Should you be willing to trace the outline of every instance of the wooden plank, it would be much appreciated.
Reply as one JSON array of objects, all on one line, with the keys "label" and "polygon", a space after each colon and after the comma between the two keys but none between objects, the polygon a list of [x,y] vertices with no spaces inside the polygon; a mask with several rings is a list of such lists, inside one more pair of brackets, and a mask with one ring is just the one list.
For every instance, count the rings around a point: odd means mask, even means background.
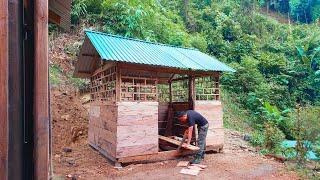
[{"label": "wooden plank", "polygon": [[99,147],[96,145],[89,142],[89,145],[95,149],[99,152],[104,156],[110,160],[114,162],[116,162],[116,160],[115,156],[114,156],[110,154],[100,147]]},{"label": "wooden plank", "polygon": [[207,133],[207,135],[206,142],[207,146],[214,145],[224,144],[224,129],[222,128],[218,128],[214,129],[209,129]]},{"label": "wooden plank", "polygon": [[0,2],[0,43],[0,99],[0,136],[0,179],[4,180],[8,179],[8,122],[8,49],[8,35],[9,37],[8,30],[8,1],[4,0]]},{"label": "wooden plank", "polygon": [[209,124],[209,129],[222,128],[223,128],[223,109],[222,105],[220,101],[196,101],[195,104],[195,110],[205,117],[208,120]]},{"label": "wooden plank", "polygon": [[184,168],[179,171],[181,172],[179,173],[188,175],[197,176],[199,174],[200,170],[198,169],[192,169]]},{"label": "wooden plank", "polygon": [[[131,135],[129,134],[120,134],[118,131],[117,143],[117,147],[121,148],[122,147],[134,146],[141,145],[152,144],[157,145],[158,143],[158,129],[153,128],[155,129],[150,129],[150,131],[145,130],[144,129],[142,133],[131,133]],[[140,131],[139,128],[135,130],[138,131],[136,130]],[[147,132],[149,133],[146,133]]]},{"label": "wooden plank", "polygon": [[182,74],[192,75],[199,76],[210,76],[219,77],[220,72],[216,71],[195,71],[176,69],[178,68],[163,67],[147,65],[141,65],[130,63],[119,63],[120,68],[129,69],[142,70],[147,71],[163,73]]},{"label": "wooden plank", "polygon": [[35,81],[34,92],[35,96],[34,103],[34,124],[35,128],[34,137],[34,143],[35,175],[38,179],[49,179],[49,164],[50,166],[49,157],[49,131],[50,124],[49,113],[49,95],[48,78],[48,0],[35,0],[34,5],[35,10],[34,15],[34,19],[35,25],[34,29],[35,31],[34,35],[35,39],[35,65],[34,69],[35,73]]},{"label": "wooden plank", "polygon": [[115,157],[116,147],[116,134],[104,130],[98,127],[96,127],[89,125],[88,139],[89,143],[98,147],[106,152],[107,152]]},{"label": "wooden plank", "polygon": [[190,162],[188,161],[179,161],[177,165],[175,166],[180,167],[187,167],[188,166]]},{"label": "wooden plank", "polygon": [[125,157],[135,156],[138,155],[153,154],[158,152],[158,144],[149,144],[145,145],[139,145],[123,147],[117,147],[116,157],[118,158]]},{"label": "wooden plank", "polygon": [[123,163],[138,162],[153,162],[166,160],[175,159],[184,156],[191,155],[195,153],[195,151],[188,150],[176,151],[178,150],[174,150],[170,151],[164,151],[146,155],[140,155],[136,156],[119,158],[118,161],[119,162]]},{"label": "wooden plank", "polygon": [[[174,139],[169,138],[164,136],[159,135],[159,139],[170,143],[175,145],[179,145],[178,146],[182,143],[181,142]],[[191,150],[196,151],[200,149],[201,148],[191,145],[186,146],[188,147],[182,147],[189,150]]]}]

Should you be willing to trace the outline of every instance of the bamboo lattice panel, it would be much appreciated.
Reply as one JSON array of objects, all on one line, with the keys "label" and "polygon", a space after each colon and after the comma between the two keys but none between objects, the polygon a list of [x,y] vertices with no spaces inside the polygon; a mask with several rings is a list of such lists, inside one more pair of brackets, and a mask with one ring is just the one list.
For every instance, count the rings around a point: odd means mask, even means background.
[{"label": "bamboo lattice panel", "polygon": [[220,94],[219,79],[214,77],[202,77],[200,78],[196,78],[195,82],[196,92],[196,100],[220,100]]},{"label": "bamboo lattice panel", "polygon": [[168,102],[170,101],[169,97],[170,99],[169,95],[170,97],[169,93],[170,95],[169,89],[169,85],[167,84],[158,84],[158,98],[159,102]]},{"label": "bamboo lattice panel", "polygon": [[188,88],[188,81],[186,80],[181,80],[183,81],[178,81],[172,82],[172,101],[175,102],[188,102],[189,91]]},{"label": "bamboo lattice panel", "polygon": [[121,76],[121,101],[157,101],[157,79],[155,78],[137,77],[125,76]]},{"label": "bamboo lattice panel", "polygon": [[104,68],[99,71],[92,76],[91,79],[90,93],[91,95],[91,101],[104,101],[113,102],[115,101],[116,89],[116,67],[112,67],[110,68]]}]

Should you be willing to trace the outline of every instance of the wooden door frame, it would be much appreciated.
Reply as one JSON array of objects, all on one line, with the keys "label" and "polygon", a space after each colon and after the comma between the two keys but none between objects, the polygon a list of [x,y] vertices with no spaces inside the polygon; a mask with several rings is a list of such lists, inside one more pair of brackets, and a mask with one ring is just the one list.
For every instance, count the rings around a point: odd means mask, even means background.
[{"label": "wooden door frame", "polygon": [[0,43],[0,99],[0,136],[0,179],[7,179],[8,175],[8,62],[8,24],[8,1],[4,0],[1,0],[0,3]]},{"label": "wooden door frame", "polygon": [[[7,180],[9,179],[23,177],[23,172],[20,168],[26,168],[23,160],[18,158],[32,157],[32,163],[34,166],[32,176],[35,179],[49,179],[50,161],[50,133],[49,102],[48,69],[48,0],[33,0],[34,25],[31,29],[34,39],[34,52],[29,52],[33,55],[31,61],[35,64],[30,72],[21,70],[22,64],[25,63],[19,53],[23,51],[22,47],[25,30],[21,23],[23,10],[22,1],[16,0],[1,0],[0,5],[0,103],[0,179]],[[14,129],[15,126],[21,126],[21,121],[25,120],[24,112],[23,107],[28,105],[33,107],[33,113],[32,120],[33,128],[33,151],[23,151],[23,134],[20,130]],[[34,73],[30,80],[33,82],[33,102],[24,102],[25,96],[23,92],[25,73]],[[10,150],[11,145],[16,147],[14,151]],[[9,159],[17,157],[19,157],[13,161]],[[21,152],[28,153],[21,156]],[[24,3],[32,1],[25,0]],[[16,174],[12,173],[16,170]]]}]

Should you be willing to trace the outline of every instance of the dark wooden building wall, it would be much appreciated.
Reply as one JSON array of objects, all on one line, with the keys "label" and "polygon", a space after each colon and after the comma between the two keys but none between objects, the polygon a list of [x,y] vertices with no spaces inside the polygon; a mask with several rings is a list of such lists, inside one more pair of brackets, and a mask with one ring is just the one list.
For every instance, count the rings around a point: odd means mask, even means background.
[{"label": "dark wooden building wall", "polygon": [[65,30],[69,31],[71,23],[71,12],[70,14],[71,8],[71,0],[49,0],[49,12],[50,16],[49,18],[50,22],[56,23],[57,24]]},{"label": "dark wooden building wall", "polygon": [[169,103],[164,102],[160,102],[159,104],[158,115],[158,120],[159,134],[161,135],[165,135],[165,131],[167,126],[168,116]]},{"label": "dark wooden building wall", "polygon": [[2,0],[0,3],[0,43],[0,99],[0,135],[0,179],[7,179],[8,173],[8,1]]}]

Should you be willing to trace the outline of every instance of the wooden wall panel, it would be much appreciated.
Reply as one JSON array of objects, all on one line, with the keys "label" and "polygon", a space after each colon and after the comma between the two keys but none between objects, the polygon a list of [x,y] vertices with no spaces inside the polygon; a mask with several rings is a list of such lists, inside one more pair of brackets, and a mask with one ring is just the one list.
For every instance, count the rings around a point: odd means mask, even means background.
[{"label": "wooden wall panel", "polygon": [[201,114],[208,120],[210,125],[210,129],[215,128],[223,128],[223,111],[221,101],[196,101],[195,104],[195,110]]},{"label": "wooden wall panel", "polygon": [[34,134],[35,162],[35,176],[39,179],[49,179],[49,131],[49,102],[48,71],[48,0],[35,0],[34,4],[35,8],[34,17],[34,25],[35,49],[35,74],[34,78],[35,82],[34,93],[35,94],[34,105],[35,112],[34,113],[34,124],[35,130]]},{"label": "wooden wall panel", "polygon": [[143,145],[139,145],[123,147],[117,148],[117,155],[116,153],[117,158],[127,157],[141,155],[151,154],[158,153],[158,144],[156,144],[152,143],[152,144]]},{"label": "wooden wall panel", "polygon": [[159,106],[158,102],[117,102],[118,110],[117,133],[117,149],[116,156],[117,158],[138,155],[157,153],[158,151],[158,106]]},{"label": "wooden wall panel", "polygon": [[209,129],[208,131],[207,138],[207,146],[216,146],[223,145],[224,143],[224,129],[222,128],[217,128],[213,129]]},{"label": "wooden wall panel", "polygon": [[6,180],[8,177],[8,1],[2,0],[0,3],[0,43],[0,99],[0,135],[0,179]]},{"label": "wooden wall panel", "polygon": [[90,106],[89,113],[89,125],[88,140],[91,145],[103,154],[109,156],[109,158],[115,158],[116,156],[116,147],[117,122],[117,106],[113,105],[109,105],[97,104],[92,103]]},{"label": "wooden wall panel", "polygon": [[224,142],[223,118],[223,108],[221,102],[222,101],[196,101],[195,104],[195,110],[204,116],[209,122],[209,128],[207,136],[207,146],[223,146]]},{"label": "wooden wall panel", "polygon": [[169,103],[167,103],[161,102],[163,103],[159,103],[158,112],[158,132],[160,135],[164,135],[165,133],[166,125],[167,127],[168,115]]}]

